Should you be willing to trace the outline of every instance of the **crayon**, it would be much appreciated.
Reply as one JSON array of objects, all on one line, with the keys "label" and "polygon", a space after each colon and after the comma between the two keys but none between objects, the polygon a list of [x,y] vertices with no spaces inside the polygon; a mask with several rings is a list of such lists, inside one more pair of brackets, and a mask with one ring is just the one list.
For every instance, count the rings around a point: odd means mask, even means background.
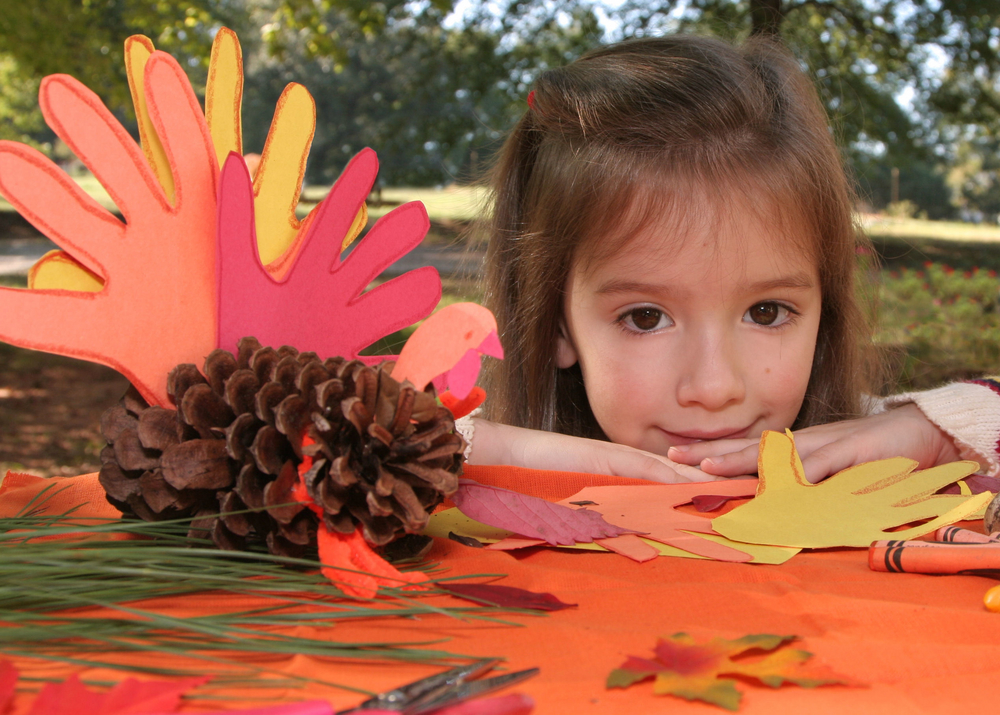
[{"label": "crayon", "polygon": [[869,549],[869,565],[872,570],[884,572],[899,572],[933,574],[955,574],[969,572],[1000,571],[1000,544],[962,543],[949,543],[914,541],[887,540],[874,542]]},{"label": "crayon", "polygon": [[934,539],[939,542],[962,543],[1000,543],[1000,539],[998,539],[993,535],[985,535],[980,533],[954,526],[946,526],[938,529],[934,534]]}]

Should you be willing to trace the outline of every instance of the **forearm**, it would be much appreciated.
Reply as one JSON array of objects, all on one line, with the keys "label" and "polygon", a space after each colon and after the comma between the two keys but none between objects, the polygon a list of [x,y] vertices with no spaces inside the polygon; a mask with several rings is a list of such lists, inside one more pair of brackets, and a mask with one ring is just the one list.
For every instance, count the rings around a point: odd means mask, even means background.
[{"label": "forearm", "polygon": [[715,478],[694,468],[672,462],[664,457],[614,443],[510,426],[474,418],[472,445],[468,460],[473,465],[498,464],[538,469],[603,474],[667,482],[708,481]]}]

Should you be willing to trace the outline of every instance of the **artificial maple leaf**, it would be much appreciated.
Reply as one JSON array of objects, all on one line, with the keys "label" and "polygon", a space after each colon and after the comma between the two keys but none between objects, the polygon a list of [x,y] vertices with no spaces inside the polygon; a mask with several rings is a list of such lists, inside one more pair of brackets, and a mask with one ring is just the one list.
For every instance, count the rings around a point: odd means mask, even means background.
[{"label": "artificial maple leaf", "polygon": [[[773,688],[789,683],[809,688],[831,684],[853,685],[857,683],[835,673],[825,666],[810,662],[811,654],[805,651],[783,647],[797,636],[750,635],[734,640],[715,638],[705,643],[698,643],[688,634],[678,633],[657,642],[654,659],[629,656],[624,664],[610,673],[606,683],[607,688],[624,688],[651,678],[655,678],[654,693],[669,694],[688,700],[700,700],[734,711],[739,707],[742,693],[736,688],[734,678],[750,679]],[[747,658],[759,653],[767,653],[761,657]]]},{"label": "artificial maple leaf", "polygon": [[161,713],[172,712],[179,707],[182,696],[191,690],[209,681],[211,677],[202,677],[173,681],[141,681],[131,678],[124,680],[105,693],[93,691],[84,686],[78,675],[74,674],[61,683],[51,683],[44,686],[33,703],[28,715],[76,715],[80,713],[91,715],[142,715],[146,713]]},{"label": "artificial maple leaf", "polygon": [[[379,164],[373,150],[364,149],[351,160],[325,200],[320,204],[294,261],[282,281],[276,280],[262,265],[256,247],[253,193],[246,166],[240,157],[232,153],[224,166],[220,183],[218,249],[218,347],[235,352],[238,339],[251,334],[267,345],[291,344],[303,351],[313,351],[324,357],[359,358],[360,351],[381,338],[428,316],[440,300],[441,284],[436,269],[429,266],[413,270],[369,290],[364,290],[383,270],[421,243],[429,225],[426,210],[417,202],[405,204],[381,218],[345,260],[341,258],[341,242],[375,180]],[[385,358],[369,357],[368,363]]]},{"label": "artificial maple leaf", "polygon": [[138,146],[95,94],[71,77],[56,74],[43,80],[39,101],[47,122],[103,184],[124,216],[124,223],[102,207],[41,153],[16,142],[0,142],[0,191],[25,218],[105,282],[99,293],[0,288],[0,341],[103,363],[123,373],[151,404],[167,405],[166,375],[177,363],[200,362],[215,346],[215,228],[217,168],[213,146],[198,102],[182,69],[171,56],[156,51],[145,65],[145,94],[154,125],[170,161],[175,198],[172,206]]},{"label": "artificial maple leaf", "polygon": [[[844,546],[865,547],[882,538],[911,539],[968,517],[987,505],[993,496],[987,492],[971,497],[935,494],[941,488],[979,470],[979,464],[972,461],[957,461],[916,472],[917,461],[901,457],[864,463],[846,469],[817,484],[807,481],[791,433],[765,431],[761,438],[758,463],[759,481],[755,498],[712,521],[712,529],[728,538],[742,542],[808,548],[822,548]],[[917,525],[898,531],[889,530],[912,523]]]},{"label": "artificial maple leaf", "polygon": [[613,537],[634,531],[607,522],[599,513],[585,509],[572,509],[566,506],[509,490],[482,484],[466,479],[461,479],[459,489],[451,498],[462,513],[474,520],[527,537],[543,540],[552,545],[570,545],[578,542],[589,543],[597,539]]}]

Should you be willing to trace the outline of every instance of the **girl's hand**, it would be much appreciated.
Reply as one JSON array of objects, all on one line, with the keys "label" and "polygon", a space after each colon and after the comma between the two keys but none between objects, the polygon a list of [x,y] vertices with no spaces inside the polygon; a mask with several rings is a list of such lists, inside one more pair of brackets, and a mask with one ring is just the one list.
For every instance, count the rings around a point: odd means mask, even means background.
[{"label": "girl's hand", "polygon": [[[917,460],[921,469],[961,459],[958,449],[950,437],[931,422],[915,404],[910,403],[874,416],[806,428],[795,433],[795,446],[802,460],[807,480],[814,483],[851,466],[864,462],[901,456]],[[672,460],[689,465],[699,465],[704,472],[720,476],[734,476],[757,472],[758,440],[721,440],[674,447],[667,453]]]},{"label": "girl's hand", "polygon": [[662,456],[614,443],[504,425],[476,418],[470,464],[499,464],[538,469],[590,473],[635,478],[666,483],[711,481],[721,477],[705,473],[694,467],[673,462]]}]

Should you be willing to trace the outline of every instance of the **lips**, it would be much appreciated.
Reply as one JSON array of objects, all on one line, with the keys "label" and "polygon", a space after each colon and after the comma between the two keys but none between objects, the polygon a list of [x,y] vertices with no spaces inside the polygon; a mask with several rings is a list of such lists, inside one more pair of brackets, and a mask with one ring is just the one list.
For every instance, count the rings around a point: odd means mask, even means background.
[{"label": "lips", "polygon": [[749,426],[734,431],[727,429],[708,431],[693,430],[682,432],[672,432],[667,430],[663,430],[664,434],[676,445],[692,444],[697,442],[728,439],[742,439],[747,437],[751,429]]}]

